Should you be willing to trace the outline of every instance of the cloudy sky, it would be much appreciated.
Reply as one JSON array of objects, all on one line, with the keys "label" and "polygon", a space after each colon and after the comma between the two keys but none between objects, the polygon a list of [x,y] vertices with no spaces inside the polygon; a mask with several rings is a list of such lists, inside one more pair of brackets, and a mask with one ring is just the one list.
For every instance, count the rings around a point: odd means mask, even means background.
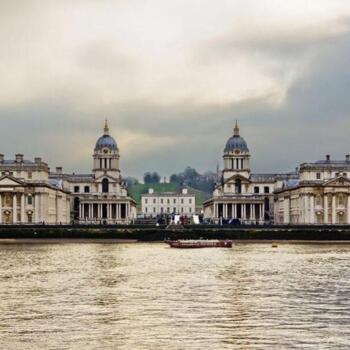
[{"label": "cloudy sky", "polygon": [[350,150],[350,1],[330,0],[175,0],[55,0],[2,0],[0,4],[0,117],[1,126],[0,151],[11,159],[16,152],[24,153],[26,158],[41,156],[53,167],[61,165],[68,171],[88,172],[92,165],[91,156],[97,137],[101,134],[104,118],[108,118],[112,135],[116,138],[121,152],[122,174],[141,177],[145,171],[156,170],[165,175],[180,171],[187,165],[192,165],[200,171],[215,170],[217,161],[221,159],[225,142],[231,135],[235,119],[239,120],[242,135],[248,143],[252,156],[252,170],[259,172],[290,171],[301,162],[317,160],[329,152],[334,158],[343,159]]}]

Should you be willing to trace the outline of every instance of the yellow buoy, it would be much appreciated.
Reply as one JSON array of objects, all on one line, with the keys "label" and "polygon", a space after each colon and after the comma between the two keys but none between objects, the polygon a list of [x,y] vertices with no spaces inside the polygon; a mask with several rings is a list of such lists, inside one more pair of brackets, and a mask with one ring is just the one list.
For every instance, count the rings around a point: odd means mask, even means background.
[{"label": "yellow buoy", "polygon": [[272,243],[272,247],[275,248],[279,247],[278,246],[277,243]]}]

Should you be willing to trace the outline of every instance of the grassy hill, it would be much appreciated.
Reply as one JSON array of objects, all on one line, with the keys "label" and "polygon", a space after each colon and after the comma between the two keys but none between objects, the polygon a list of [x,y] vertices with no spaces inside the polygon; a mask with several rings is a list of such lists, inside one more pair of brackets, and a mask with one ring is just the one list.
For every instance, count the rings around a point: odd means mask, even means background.
[{"label": "grassy hill", "polygon": [[[133,185],[128,188],[129,195],[133,197],[137,203],[137,206],[140,207],[141,205],[141,195],[147,193],[149,188],[153,188],[155,193],[162,192],[172,192],[180,190],[181,185],[174,183],[154,183],[150,184],[141,184]],[[194,194],[196,198],[196,206],[201,207],[203,202],[211,196],[208,194],[199,190],[188,187],[190,193]]]}]

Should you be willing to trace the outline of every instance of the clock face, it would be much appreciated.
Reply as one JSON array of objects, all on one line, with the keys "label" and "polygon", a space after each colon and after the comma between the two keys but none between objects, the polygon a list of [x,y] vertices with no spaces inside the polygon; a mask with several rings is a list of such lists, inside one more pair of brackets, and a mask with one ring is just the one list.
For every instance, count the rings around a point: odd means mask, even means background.
[{"label": "clock face", "polygon": [[241,152],[238,150],[236,150],[235,153],[238,154]]},{"label": "clock face", "polygon": [[103,151],[106,155],[108,153],[108,149],[104,149]]}]

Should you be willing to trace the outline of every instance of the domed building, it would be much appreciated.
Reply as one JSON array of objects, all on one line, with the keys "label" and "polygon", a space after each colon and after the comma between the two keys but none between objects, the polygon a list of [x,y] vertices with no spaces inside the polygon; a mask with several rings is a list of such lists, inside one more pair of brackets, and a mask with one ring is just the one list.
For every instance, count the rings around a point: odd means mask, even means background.
[{"label": "domed building", "polygon": [[223,168],[221,178],[215,187],[212,198],[204,202],[204,218],[210,219],[216,222],[237,220],[241,223],[246,224],[263,224],[272,220],[273,216],[273,192],[276,181],[280,178],[288,178],[296,174],[252,174],[250,167],[250,152],[246,141],[241,135],[237,121],[232,135],[226,143],[223,155]]},{"label": "domed building", "polygon": [[72,201],[71,205],[72,213],[72,220],[75,222],[91,224],[106,224],[129,223],[136,217],[136,202],[128,195],[126,187],[123,185],[119,165],[119,149],[116,140],[109,133],[109,128],[106,120],[102,136],[99,137],[95,145],[93,155],[93,168],[91,174],[64,174],[61,167],[56,168],[56,172],[51,174],[49,177],[63,180],[65,188],[67,186],[72,195]]}]

